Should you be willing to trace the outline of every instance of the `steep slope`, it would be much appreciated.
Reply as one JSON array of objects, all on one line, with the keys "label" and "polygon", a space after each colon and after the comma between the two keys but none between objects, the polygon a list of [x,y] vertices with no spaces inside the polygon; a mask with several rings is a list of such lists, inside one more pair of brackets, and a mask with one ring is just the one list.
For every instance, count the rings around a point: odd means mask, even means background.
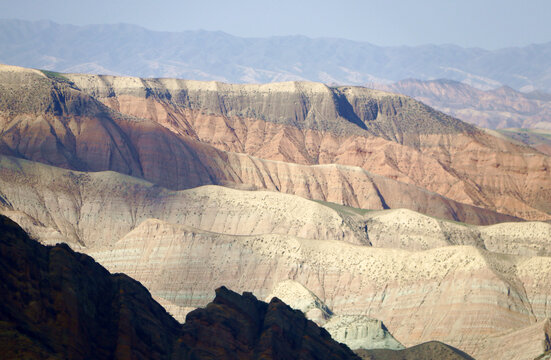
[{"label": "steep slope", "polygon": [[333,339],[348,346],[352,349],[377,349],[381,348],[388,349],[402,349],[405,347],[397,341],[388,331],[381,321],[362,315],[339,315],[335,314],[313,293],[298,282],[291,280],[285,280],[276,284],[266,299],[268,301],[275,297],[279,298],[293,308],[302,311],[306,317],[323,326],[331,335]]},{"label": "steep slope", "polygon": [[506,223],[483,227],[461,224],[427,216],[405,209],[370,211],[342,206],[333,203],[308,201],[300,197],[273,192],[239,190],[216,186],[207,186],[181,191],[170,191],[142,180],[112,172],[85,173],[66,170],[19,159],[0,156],[0,210],[15,219],[34,236],[47,243],[67,242],[77,248],[112,244],[147,219],[154,218],[207,231],[236,235],[274,234],[291,235],[307,238],[338,240],[384,248],[397,248],[416,251],[454,245],[470,245],[497,252],[515,255],[549,255],[548,241],[551,230],[551,224],[534,222]]},{"label": "steep slope", "polygon": [[312,39],[304,36],[287,36],[264,38],[241,38],[217,31],[191,31],[176,33],[151,31],[138,26],[123,24],[75,26],[43,21],[34,22],[3,19],[0,23],[0,62],[24,66],[67,72],[80,72],[110,74],[122,74],[145,77],[175,77],[232,82],[259,83],[294,80],[306,80],[330,83],[361,85],[373,81],[396,81],[408,78],[430,79],[448,78],[486,89],[498,87],[503,84],[519,89],[551,90],[551,75],[549,62],[551,43],[492,50],[445,45],[384,47],[362,42],[331,38]]},{"label": "steep slope", "polygon": [[156,359],[166,359],[172,354],[183,354],[184,349],[178,349],[177,340],[181,326],[165,312],[161,306],[153,301],[147,290],[137,282],[122,274],[112,275],[88,256],[74,252],[67,246],[45,247],[30,239],[21,228],[4,216],[0,216],[0,263],[1,271],[0,312],[2,319],[0,327],[0,347],[3,357],[38,359],[44,358],[65,359],[149,358]]},{"label": "steep slope", "polygon": [[364,315],[335,315],[323,326],[332,336],[335,340],[345,344],[354,349],[389,349],[396,350],[405,348],[389,332],[382,322]]},{"label": "steep slope", "polygon": [[330,319],[333,314],[331,310],[317,296],[307,289],[301,284],[292,280],[285,280],[275,285],[270,294],[266,297],[266,301],[270,301],[272,298],[277,297],[286,303],[294,309],[302,311],[306,317],[314,321],[320,325],[322,325]]},{"label": "steep slope", "polygon": [[516,91],[511,88],[505,87],[484,91],[460,82],[448,80],[438,80],[424,81],[413,79],[407,79],[391,84],[369,84],[373,88],[407,95],[441,111],[470,123],[483,127],[495,129],[508,128],[548,128],[551,124],[551,99],[541,96],[537,97]]},{"label": "steep slope", "polygon": [[[361,168],[351,166],[295,164],[266,160],[248,155],[218,150],[189,136],[171,131],[153,121],[121,114],[107,108],[94,98],[76,89],[74,83],[63,75],[55,74],[49,78],[37,71],[4,66],[0,70],[2,101],[0,140],[0,153],[25,158],[61,167],[86,171],[111,170],[143,178],[165,187],[179,189],[211,184],[272,190],[295,194],[308,198],[329,201],[359,207],[378,209],[390,207],[405,207],[436,216],[478,224],[487,224],[514,218],[464,204],[418,186],[368,172]],[[444,184],[446,189],[454,189],[456,185]],[[526,209],[526,204],[520,204],[519,209]]]},{"label": "steep slope", "polygon": [[316,83],[286,83],[259,85],[234,85],[167,79],[145,79],[73,74],[68,76],[79,88],[117,111],[157,122],[177,134],[189,136],[222,150],[243,153],[262,158],[310,165],[334,163],[360,167],[370,172],[427,189],[457,201],[529,219],[549,219],[551,193],[550,159],[535,150],[489,134],[436,111],[408,97],[363,88],[349,87],[332,88]]},{"label": "steep slope", "polygon": [[365,232],[347,225],[339,213],[323,205],[295,196],[275,192],[235,190],[217,186],[207,186],[181,191],[170,191],[145,181],[111,172],[85,173],[69,171],[12,158],[0,157],[0,207],[14,216],[20,221],[36,228],[32,233],[52,244],[63,238],[73,246],[88,247],[112,244],[145,220],[152,217],[196,227],[208,231],[241,235],[279,233],[295,235],[308,238],[337,239],[358,243],[365,241]]},{"label": "steep slope", "polygon": [[294,311],[278,299],[273,299],[269,304],[259,301],[249,293],[239,295],[223,287],[216,290],[216,298],[204,309],[198,309],[189,314],[184,325],[179,324],[156,303],[145,288],[135,281],[122,274],[112,275],[86,255],[73,252],[65,245],[45,247],[32,240],[11,220],[0,215],[0,266],[2,270],[0,312],[2,319],[0,326],[0,348],[5,358],[122,359],[353,359],[358,358],[347,347],[334,341],[327,332],[305,318],[301,312]]}]

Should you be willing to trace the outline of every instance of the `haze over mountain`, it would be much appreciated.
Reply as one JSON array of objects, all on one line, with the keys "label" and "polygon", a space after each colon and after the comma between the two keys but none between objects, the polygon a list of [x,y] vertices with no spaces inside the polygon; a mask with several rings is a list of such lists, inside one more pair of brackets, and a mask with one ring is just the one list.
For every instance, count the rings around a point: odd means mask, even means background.
[{"label": "haze over mountain", "polygon": [[538,90],[551,91],[551,43],[539,44],[490,51],[478,48],[466,48],[450,45],[431,45],[411,47],[383,47],[361,42],[326,38],[311,39],[303,36],[289,36],[266,38],[241,38],[220,32],[192,31],[178,33],[156,32],[132,25],[96,25],[82,26],[62,25],[45,21],[0,20],[0,63],[67,72],[83,72],[151,77],[175,77],[199,80],[214,80],[238,83],[259,83],[294,80],[318,81],[330,84],[363,85],[372,82],[392,82],[408,78],[426,80],[444,78],[460,81],[482,89],[490,89],[505,85],[524,91]]},{"label": "haze over mountain", "polygon": [[506,86],[491,90],[484,91],[460,82],[442,79],[429,81],[423,81],[412,79],[408,79],[391,84],[372,84],[368,87],[403,94],[412,97],[443,112],[465,121],[482,127],[494,129],[511,128],[534,128],[551,130],[551,95],[543,93],[534,92],[525,94]]}]

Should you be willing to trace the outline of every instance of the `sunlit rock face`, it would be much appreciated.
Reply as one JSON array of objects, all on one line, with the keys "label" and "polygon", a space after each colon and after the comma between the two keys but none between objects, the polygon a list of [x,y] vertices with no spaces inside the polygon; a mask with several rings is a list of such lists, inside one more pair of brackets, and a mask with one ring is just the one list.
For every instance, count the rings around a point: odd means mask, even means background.
[{"label": "sunlit rock face", "polygon": [[549,219],[550,193],[549,158],[534,150],[488,134],[404,96],[356,87],[331,88],[319,83],[286,83],[262,85],[233,85],[166,79],[158,80],[80,75],[61,75],[49,78],[37,71],[4,66],[0,72],[2,88],[2,133],[0,148],[3,154],[22,157],[65,168],[86,171],[111,170],[139,177],[174,190],[209,184],[218,184],[279,191],[350,206],[375,209],[405,207],[431,215],[478,224],[487,224],[514,218],[493,212],[529,219]]}]

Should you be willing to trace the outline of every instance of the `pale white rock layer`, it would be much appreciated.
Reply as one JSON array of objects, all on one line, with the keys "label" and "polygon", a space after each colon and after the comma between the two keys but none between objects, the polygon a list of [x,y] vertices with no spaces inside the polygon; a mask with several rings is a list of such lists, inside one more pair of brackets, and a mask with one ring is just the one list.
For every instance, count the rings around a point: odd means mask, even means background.
[{"label": "pale white rock layer", "polygon": [[344,343],[352,349],[386,349],[397,350],[404,349],[404,346],[397,341],[388,331],[380,320],[375,319],[360,315],[334,315],[323,327],[331,334],[332,338],[339,342]]}]

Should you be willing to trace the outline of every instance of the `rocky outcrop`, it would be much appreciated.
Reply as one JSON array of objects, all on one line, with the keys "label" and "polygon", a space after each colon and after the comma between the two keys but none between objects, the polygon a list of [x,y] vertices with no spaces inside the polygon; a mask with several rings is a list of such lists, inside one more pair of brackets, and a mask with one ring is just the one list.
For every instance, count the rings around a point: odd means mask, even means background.
[{"label": "rocky outcrop", "polygon": [[322,326],[333,316],[333,312],[316,295],[307,289],[301,284],[292,280],[285,280],[275,285],[270,294],[266,297],[266,301],[270,301],[272,298],[277,297],[286,303],[294,309],[302,311],[306,317]]},{"label": "rocky outcrop", "polygon": [[264,234],[287,234],[307,238],[336,239],[357,243],[365,242],[365,231],[358,226],[349,225],[337,211],[325,205],[296,196],[265,191],[252,191],[236,190],[218,186],[207,186],[181,191],[171,191],[141,180],[112,172],[92,173],[74,172],[12,158],[0,157],[0,206],[5,213],[15,217],[42,241],[53,244],[62,240],[78,247],[89,248],[106,245],[111,245],[149,218],[155,218],[212,232],[239,235]]},{"label": "rocky outcrop", "polygon": [[[549,317],[550,262],[548,254],[549,224],[535,222],[484,227],[441,220],[400,208],[407,207],[434,216],[480,224],[491,224],[515,218],[494,212],[503,209],[526,218],[548,218],[549,157],[464,124],[405,97],[355,88],[329,88],[319,84],[294,83],[265,86],[236,86],[177,81],[63,75],[8,68],[1,100],[10,110],[1,113],[0,151],[10,156],[0,156],[0,211],[16,218],[43,242],[65,241],[93,256],[110,270],[133,275],[179,317],[190,307],[206,306],[215,288],[224,285],[265,298],[281,283],[290,280],[305,287],[299,293],[339,315],[380,319],[396,339],[408,347],[437,338],[483,359],[502,353],[523,359],[508,334],[525,331],[532,345],[517,344],[531,354],[545,352],[545,327],[539,328]],[[350,322],[348,340],[358,340],[364,332]],[[264,119],[237,110],[264,109],[271,118]],[[209,314],[198,323],[211,322]],[[38,164],[21,157],[53,165]],[[234,190],[215,185],[231,185]]]},{"label": "rocky outcrop", "polygon": [[[112,271],[130,274],[144,283],[154,296],[165,300],[168,308],[176,315],[188,312],[184,307],[206,306],[217,286],[226,285],[241,291],[252,291],[260,298],[267,297],[278,283],[291,279],[303,285],[338,315],[361,315],[382,320],[393,335],[406,346],[435,338],[461,348],[482,359],[486,358],[480,340],[540,323],[549,317],[548,296],[551,269],[547,257],[526,257],[521,255],[547,254],[549,223],[509,223],[486,227],[476,227],[439,220],[406,210],[366,211],[333,204],[308,201],[299,197],[271,192],[254,192],[210,186],[178,192],[166,190],[141,180],[114,173],[78,173],[20,160],[3,158],[1,194],[2,212],[15,216],[39,238],[55,242],[67,237],[72,246],[81,247]],[[539,341],[529,340],[533,354],[546,350]],[[538,339],[541,333],[529,332],[526,339]],[[487,248],[511,255],[502,255],[486,252]],[[505,351],[506,346],[496,345],[496,350]],[[157,215],[165,220],[146,219]],[[515,341],[507,340],[514,349]],[[451,332],[448,324],[455,324]]]},{"label": "rocky outcrop", "polygon": [[181,325],[153,300],[145,288],[125,275],[112,275],[86,255],[75,253],[65,245],[45,247],[30,239],[23,230],[10,220],[0,215],[0,266],[2,271],[0,311],[2,322],[0,329],[0,348],[5,358],[126,359],[358,359],[350,349],[334,341],[327,332],[275,297],[269,304],[259,301],[249,293],[240,295],[222,287],[216,290],[216,298],[204,309],[198,309],[188,314],[185,325]]},{"label": "rocky outcrop", "polygon": [[516,255],[548,255],[548,242],[551,224],[534,222],[498,224],[494,226],[482,227],[452,222],[427,216],[405,209],[378,211],[368,211],[325,202],[308,201],[300,197],[275,192],[238,190],[217,186],[207,186],[181,191],[171,191],[141,180],[111,172],[86,173],[70,171],[18,159],[0,156],[0,211],[16,220],[35,237],[46,243],[69,242],[73,248],[92,248],[114,243],[147,219],[153,218],[211,232],[236,235],[272,234],[293,235],[304,238],[338,240],[384,248],[396,248],[408,250],[424,250],[453,245],[469,245],[501,253]]},{"label": "rocky outcrop", "polygon": [[333,339],[348,346],[352,349],[376,349],[380,348],[389,349],[402,349],[404,348],[388,331],[384,325],[380,320],[374,319],[361,315],[337,315],[317,296],[298,282],[291,280],[285,280],[275,285],[270,294],[266,299],[268,301],[275,297],[279,298],[293,308],[302,311],[306,317],[314,321],[319,325],[323,326],[331,335]]},{"label": "rocky outcrop", "polygon": [[46,247],[29,238],[15,223],[1,215],[0,220],[0,263],[2,278],[0,282],[0,312],[2,319],[0,330],[0,347],[4,358],[105,359],[111,358],[154,359],[166,359],[181,352],[177,343],[181,325],[169,316],[163,308],[152,300],[148,291],[137,282],[122,274],[112,275],[88,256],[74,252],[66,245]]},{"label": "rocky outcrop", "polygon": [[204,309],[198,309],[188,314],[183,329],[183,336],[186,342],[193,347],[193,355],[205,359],[357,359],[356,355],[347,347],[332,340],[328,332],[317,326],[314,322],[307,320],[302,312],[293,310],[279,299],[273,298],[268,304],[257,300],[251,293],[245,293],[241,296],[222,287],[217,289],[215,299]]},{"label": "rocky outcrop", "polygon": [[507,128],[498,130],[498,133],[511,139],[518,142],[523,143],[534,148],[547,155],[551,156],[551,123],[545,125],[541,123],[537,125],[546,128],[535,128],[531,129],[521,128]]}]

